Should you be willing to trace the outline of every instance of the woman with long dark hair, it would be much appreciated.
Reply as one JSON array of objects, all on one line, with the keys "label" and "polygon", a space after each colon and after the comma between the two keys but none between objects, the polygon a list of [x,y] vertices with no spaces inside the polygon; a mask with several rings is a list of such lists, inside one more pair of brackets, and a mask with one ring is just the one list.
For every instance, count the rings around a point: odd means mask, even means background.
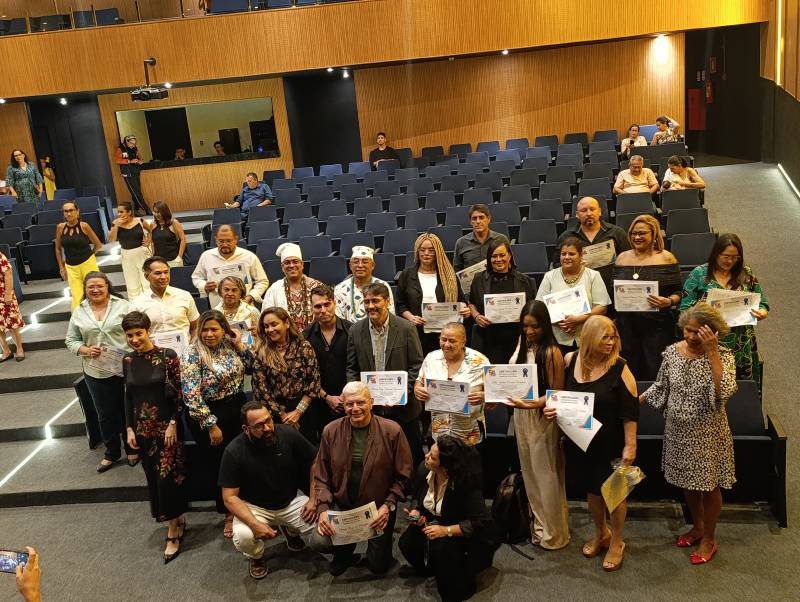
[{"label": "woman with long dark hair", "polygon": [[520,326],[519,343],[508,363],[535,364],[537,371],[539,397],[531,401],[510,398],[509,402],[515,409],[513,417],[521,468],[532,518],[531,529],[531,539],[534,544],[550,550],[560,549],[569,543],[568,509],[565,491],[565,463],[560,431],[554,421],[546,419],[542,412],[545,405],[545,393],[548,389],[559,390],[564,388],[564,360],[553,330],[546,305],[541,301],[531,301],[525,305],[520,315]]},{"label": "woman with long dark hair", "polygon": [[17,198],[17,202],[26,202],[35,203],[42,191],[43,179],[35,164],[28,161],[27,154],[23,151],[19,149],[14,149],[11,154],[10,163],[6,173],[6,182],[10,190],[10,194]]},{"label": "woman with long dark hair", "polygon": [[74,311],[84,298],[84,283],[86,276],[90,273],[100,271],[94,254],[102,248],[102,243],[90,225],[80,220],[80,211],[75,201],[66,201],[62,206],[65,221],[57,225],[54,242],[55,258],[59,266],[59,272],[62,279],[67,282],[71,293],[71,309]]},{"label": "woman with long dark hair", "polygon": [[140,151],[137,146],[135,135],[126,135],[115,151],[115,162],[119,165],[122,176],[131,195],[131,200],[133,205],[138,208],[136,213],[138,217],[149,213],[149,208],[145,201],[141,190],[140,175],[142,159]]},{"label": "woman with long dark hair", "polygon": [[151,233],[151,238],[154,256],[162,257],[167,260],[170,267],[179,267],[184,265],[183,258],[187,243],[185,233],[181,224],[178,219],[174,217],[167,203],[163,201],[157,201],[153,207],[153,223]]},{"label": "woman with long dark hair", "polygon": [[132,300],[149,288],[149,283],[143,274],[143,265],[146,259],[151,255],[150,244],[150,224],[141,218],[135,217],[132,204],[126,201],[121,201],[117,207],[117,216],[112,223],[112,227],[108,235],[108,242],[119,241],[120,247],[121,262],[128,298]]}]

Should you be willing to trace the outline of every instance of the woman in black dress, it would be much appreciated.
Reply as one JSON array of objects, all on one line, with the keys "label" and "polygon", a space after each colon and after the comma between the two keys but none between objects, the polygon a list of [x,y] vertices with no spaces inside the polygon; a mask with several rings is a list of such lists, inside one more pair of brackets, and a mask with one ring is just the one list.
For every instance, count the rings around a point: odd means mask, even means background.
[{"label": "woman in black dress", "polygon": [[[509,244],[502,239],[490,243],[487,250],[487,265],[485,273],[476,275],[472,283],[469,296],[469,308],[478,328],[473,330],[471,347],[483,353],[488,357],[492,364],[506,364],[516,348],[519,336],[519,312],[528,302],[535,299],[536,285],[532,279],[516,270],[512,253]],[[494,324],[485,317],[484,294],[504,294],[525,292],[525,297],[514,312],[509,312],[508,323]]]},{"label": "woman in black dress", "polygon": [[179,267],[184,265],[183,257],[186,247],[186,236],[182,226],[178,219],[174,218],[168,205],[163,201],[157,201],[153,207],[153,216],[154,220],[151,232],[153,255],[166,258],[170,267]]},{"label": "woman in black dress", "polygon": [[[604,549],[608,550],[603,562],[603,570],[614,571],[620,568],[623,562],[625,545],[622,534],[626,513],[626,501],[622,502],[611,514],[611,530],[607,526],[606,507],[600,488],[613,471],[612,462],[620,458],[623,465],[630,465],[636,457],[636,435],[639,406],[635,378],[619,354],[620,346],[619,334],[613,322],[605,316],[593,316],[583,324],[580,351],[567,354],[565,361],[567,368],[565,391],[594,393],[593,417],[602,424],[588,447],[581,467],[584,475],[589,509],[596,527],[595,537],[583,546],[582,551],[587,558],[595,557]],[[551,407],[544,410],[545,416],[554,420],[557,410]]]},{"label": "woman in black dress", "polygon": [[139,452],[147,480],[152,516],[159,522],[169,522],[164,559],[165,564],[176,558],[180,551],[180,543],[186,529],[186,521],[183,515],[188,507],[184,487],[186,472],[184,448],[179,436],[178,422],[183,408],[180,378],[180,365],[176,353],[170,349],[155,347],[149,338],[150,320],[146,314],[135,311],[127,314],[121,321],[128,343],[134,351],[124,356],[123,369],[125,384],[125,406],[128,444]]}]

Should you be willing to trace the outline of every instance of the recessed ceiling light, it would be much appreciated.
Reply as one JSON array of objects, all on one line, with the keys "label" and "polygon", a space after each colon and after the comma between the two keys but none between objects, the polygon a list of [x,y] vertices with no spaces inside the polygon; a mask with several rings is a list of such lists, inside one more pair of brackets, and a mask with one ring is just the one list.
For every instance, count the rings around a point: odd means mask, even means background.
[{"label": "recessed ceiling light", "polygon": [[342,76],[346,79],[350,77],[349,71],[346,69],[345,69]]},{"label": "recessed ceiling light", "polygon": [[507,49],[503,49],[501,52],[502,56],[503,54],[504,56],[509,54],[509,50]]},{"label": "recessed ceiling light", "polygon": [[329,73],[333,72],[334,71],[333,67],[328,67],[326,71]]},{"label": "recessed ceiling light", "polygon": [[65,97],[61,97],[59,100],[59,102],[61,105],[66,106],[68,103],[67,99]]},{"label": "recessed ceiling light", "polygon": [[0,104],[4,104],[6,103],[6,99],[2,98],[0,98]]}]

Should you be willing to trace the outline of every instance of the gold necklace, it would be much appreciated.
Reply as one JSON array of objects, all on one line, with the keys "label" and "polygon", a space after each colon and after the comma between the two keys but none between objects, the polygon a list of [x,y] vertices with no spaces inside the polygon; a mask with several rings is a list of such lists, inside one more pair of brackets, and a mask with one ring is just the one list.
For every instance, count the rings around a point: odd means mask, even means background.
[{"label": "gold necklace", "polygon": [[567,285],[570,286],[574,284],[579,281],[582,275],[584,270],[583,265],[578,273],[575,277],[571,279],[567,278],[567,277],[562,266],[561,270],[562,278]]}]

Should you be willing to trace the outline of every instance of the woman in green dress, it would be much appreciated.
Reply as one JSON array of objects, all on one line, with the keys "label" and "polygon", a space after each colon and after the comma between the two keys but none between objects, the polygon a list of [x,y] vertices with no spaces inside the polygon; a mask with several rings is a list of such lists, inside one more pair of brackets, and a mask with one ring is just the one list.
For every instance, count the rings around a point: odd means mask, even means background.
[{"label": "woman in green dress", "polygon": [[10,194],[17,198],[17,202],[28,202],[35,203],[41,193],[43,184],[43,179],[35,164],[28,161],[26,153],[18,149],[12,151],[10,164],[7,169],[6,178],[7,184],[10,188]]},{"label": "woman in green dress", "polygon": [[[759,321],[768,317],[769,305],[762,287],[749,266],[745,265],[741,240],[736,234],[727,233],[719,235],[712,249],[708,262],[693,269],[685,283],[680,308],[682,312],[699,301],[705,301],[710,289],[722,289],[760,294],[760,303],[758,309],[752,309],[751,313]],[[734,353],[737,371],[737,379],[754,380],[761,384],[761,364],[758,354],[754,327],[750,325],[732,327],[730,333],[720,342]]]}]

